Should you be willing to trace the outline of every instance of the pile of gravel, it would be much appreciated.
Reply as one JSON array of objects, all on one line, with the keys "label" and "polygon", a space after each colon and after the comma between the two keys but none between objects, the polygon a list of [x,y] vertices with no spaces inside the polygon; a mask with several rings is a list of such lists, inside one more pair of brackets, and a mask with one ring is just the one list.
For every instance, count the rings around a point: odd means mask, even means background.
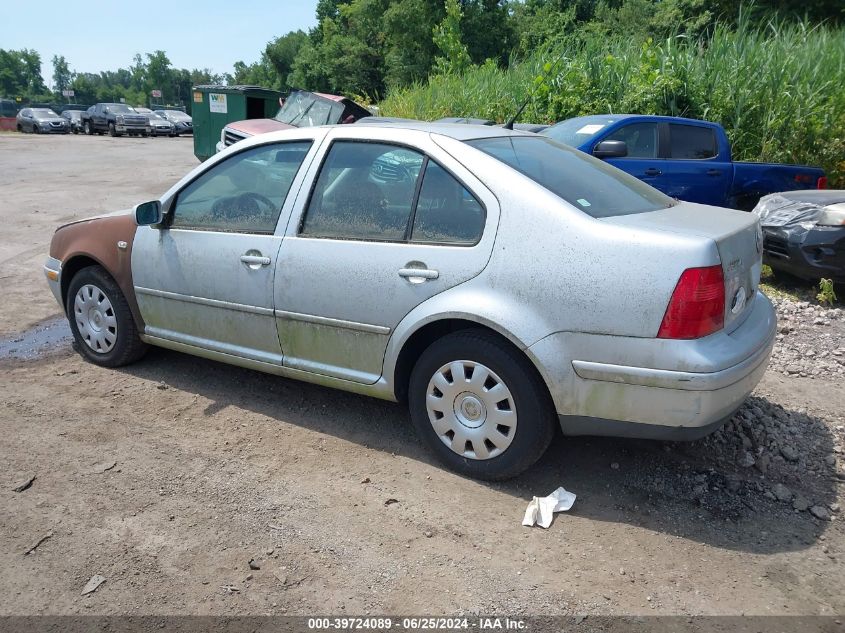
[{"label": "pile of gravel", "polygon": [[770,369],[788,376],[831,379],[845,377],[845,311],[839,308],[830,309],[803,301],[773,298],[772,301],[778,313],[778,332],[770,363]]}]

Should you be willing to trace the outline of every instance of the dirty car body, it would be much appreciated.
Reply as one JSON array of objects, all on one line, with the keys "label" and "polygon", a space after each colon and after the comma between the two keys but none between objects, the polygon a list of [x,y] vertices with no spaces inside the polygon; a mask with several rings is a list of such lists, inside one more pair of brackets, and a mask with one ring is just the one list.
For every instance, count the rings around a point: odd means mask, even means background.
[{"label": "dirty car body", "polygon": [[761,264],[759,225],[755,215],[676,201],[590,156],[534,134],[480,126],[389,123],[377,126],[313,127],[265,134],[230,147],[192,171],[157,200],[125,212],[61,227],[55,234],[45,272],[86,358],[111,367],[138,359],[147,343],[388,400],[407,401],[419,436],[449,467],[476,478],[501,479],[526,470],[545,450],[558,423],[566,433],[690,439],[712,431],[738,408],[763,375],[774,340],[775,315],[770,301],[757,290]]},{"label": "dirty car body", "polygon": [[839,284],[845,284],[845,190],[828,190],[824,191],[798,191],[773,194],[761,199],[753,212],[760,218],[764,237],[763,248],[764,262],[778,272],[784,272],[803,279],[814,281],[825,277]]}]

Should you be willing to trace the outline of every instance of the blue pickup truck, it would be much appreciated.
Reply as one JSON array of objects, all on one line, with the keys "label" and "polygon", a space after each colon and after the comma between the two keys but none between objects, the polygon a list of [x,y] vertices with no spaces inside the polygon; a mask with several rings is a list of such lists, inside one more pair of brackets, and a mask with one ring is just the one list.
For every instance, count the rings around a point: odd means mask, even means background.
[{"label": "blue pickup truck", "polygon": [[775,192],[805,189],[825,189],[827,184],[824,171],[818,168],[788,165],[736,162],[732,161],[730,144],[723,128],[716,123],[682,118],[623,114],[586,116],[568,119],[544,130],[541,134],[595,156],[633,175],[669,195],[682,200],[750,211],[762,196]]}]

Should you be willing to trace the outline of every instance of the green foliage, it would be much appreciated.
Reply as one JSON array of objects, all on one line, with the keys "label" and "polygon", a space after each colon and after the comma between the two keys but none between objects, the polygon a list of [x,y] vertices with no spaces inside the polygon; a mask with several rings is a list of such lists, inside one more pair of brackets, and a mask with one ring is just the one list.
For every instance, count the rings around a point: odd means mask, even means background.
[{"label": "green foliage", "polygon": [[736,26],[719,25],[697,38],[681,33],[657,40],[608,35],[588,30],[578,36],[570,36],[537,51],[505,70],[489,64],[473,67],[461,76],[440,75],[406,88],[393,90],[380,105],[384,115],[428,119],[446,116],[478,116],[505,121],[533,89],[534,95],[521,119],[549,123],[584,114],[629,112],[690,117],[721,122],[731,139],[736,160],[794,163],[820,165],[827,171],[831,187],[845,187],[845,92],[841,87],[845,63],[845,28],[799,22],[772,22],[761,28],[742,15]]},{"label": "green foliage", "polygon": [[34,95],[43,96],[48,92],[41,74],[41,57],[37,51],[28,49],[16,50],[6,50],[0,49],[0,96],[5,96],[11,98],[19,97],[26,98]]},{"label": "green foliage", "polygon": [[822,278],[819,283],[819,292],[816,298],[822,304],[830,305],[831,306],[835,304],[837,300],[837,296],[834,290],[834,285],[832,280],[824,278]]},{"label": "green foliage", "polygon": [[434,72],[438,74],[461,74],[472,64],[466,45],[461,40],[461,28],[462,11],[458,0],[445,0],[446,14],[442,21],[433,30],[433,41],[439,52],[435,59]]},{"label": "green foliage", "polygon": [[53,85],[54,91],[59,99],[62,95],[62,91],[69,87],[73,79],[73,74],[70,70],[67,62],[64,56],[58,56],[54,55],[52,59],[53,69]]}]

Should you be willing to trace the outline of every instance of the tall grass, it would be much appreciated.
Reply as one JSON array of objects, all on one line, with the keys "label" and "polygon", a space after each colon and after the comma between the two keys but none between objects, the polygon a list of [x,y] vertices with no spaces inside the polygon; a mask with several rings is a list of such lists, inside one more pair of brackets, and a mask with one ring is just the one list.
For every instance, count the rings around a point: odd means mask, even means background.
[{"label": "tall grass", "polygon": [[628,112],[692,117],[721,122],[733,143],[734,159],[821,165],[828,172],[831,186],[845,187],[845,29],[794,23],[771,23],[766,26],[754,26],[742,19],[736,28],[717,26],[710,36],[697,40],[678,35],[659,42],[642,42],[596,35],[572,36],[503,70],[491,64],[474,67],[462,75],[433,76],[425,83],[394,91],[380,104],[384,115],[428,119],[446,116],[473,116],[503,121],[513,114],[524,99],[532,98],[521,119],[534,122],[551,122],[584,114]]}]

